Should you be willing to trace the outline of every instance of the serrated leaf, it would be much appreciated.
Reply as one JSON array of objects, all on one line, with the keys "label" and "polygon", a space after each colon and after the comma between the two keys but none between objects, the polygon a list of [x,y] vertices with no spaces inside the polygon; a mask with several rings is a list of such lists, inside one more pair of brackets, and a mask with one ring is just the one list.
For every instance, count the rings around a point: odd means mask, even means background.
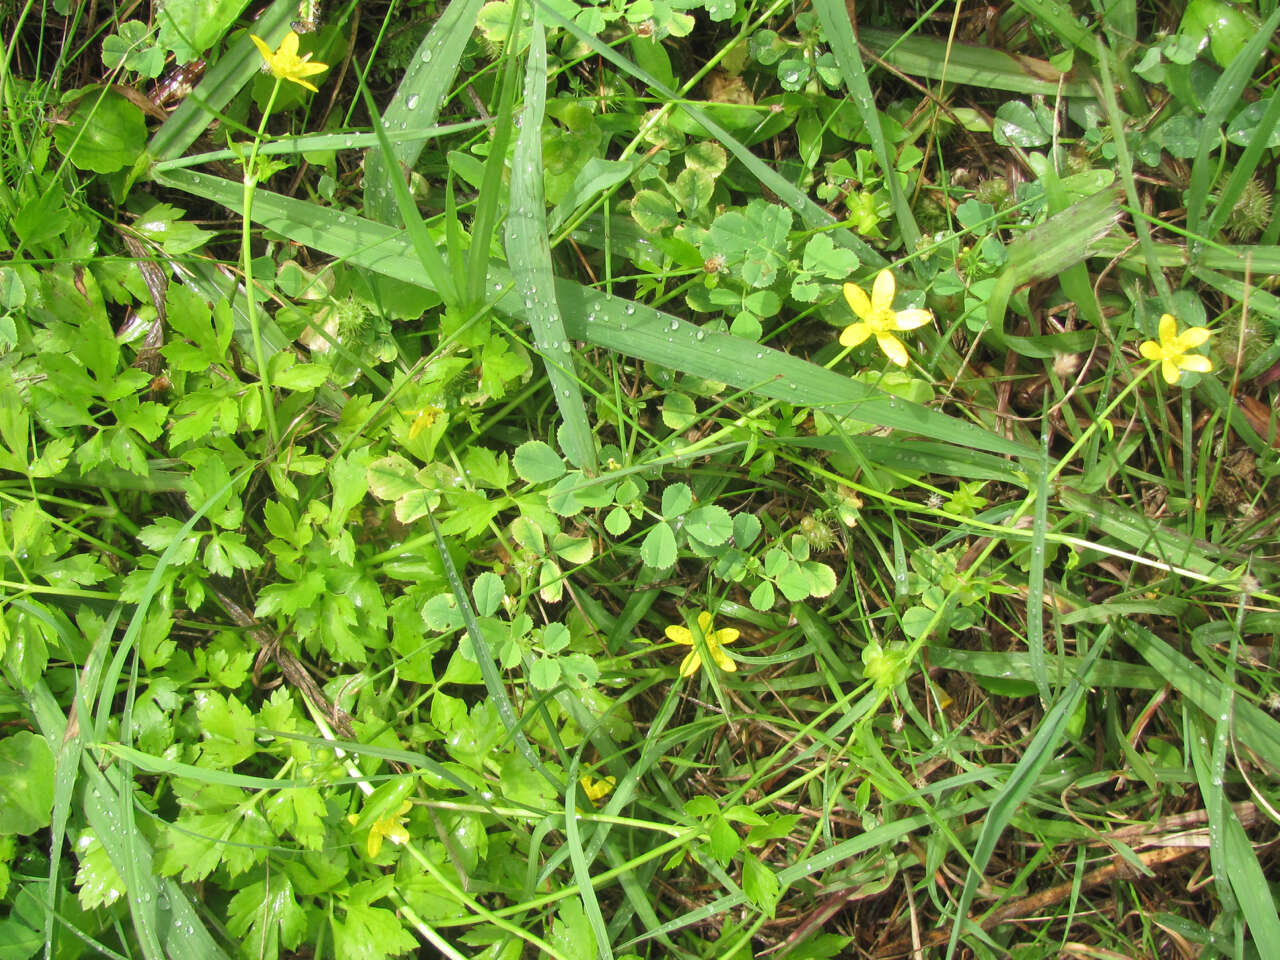
[{"label": "serrated leaf", "polygon": [[491,571],[487,571],[478,576],[472,588],[476,611],[479,616],[491,616],[497,612],[505,592],[505,587],[501,578]]},{"label": "serrated leaf", "polygon": [[659,523],[652,528],[646,536],[641,547],[641,556],[645,565],[656,570],[665,570],[674,565],[677,555],[675,534],[668,523]]},{"label": "serrated leaf", "polygon": [[368,471],[368,484],[370,492],[377,498],[385,500],[396,500],[410,492],[419,489],[420,485],[416,479],[416,469],[408,460],[398,454],[392,454],[369,463]]},{"label": "serrated leaf", "polygon": [[728,540],[733,531],[733,522],[727,510],[717,505],[709,504],[697,508],[688,513],[685,519],[684,530],[691,537],[708,546],[717,546]]},{"label": "serrated leaf", "polygon": [[781,885],[776,875],[754,855],[749,853],[744,856],[743,877],[743,892],[754,905],[769,917],[773,918],[781,893]]},{"label": "serrated leaf", "polygon": [[49,825],[54,793],[54,761],[52,753],[44,738],[29,731],[21,731],[0,741],[0,834],[29,835]]},{"label": "serrated leaf", "polygon": [[668,519],[675,519],[686,513],[692,505],[693,501],[692,491],[683,481],[668,485],[664,490],[662,496],[662,516]]},{"label": "serrated leaf", "polygon": [[616,537],[625,534],[631,524],[631,517],[628,511],[620,506],[616,506],[609,511],[604,520],[604,525],[607,532]]},{"label": "serrated leaf", "polygon": [[564,461],[549,444],[538,440],[529,440],[517,447],[512,462],[518,476],[527,482],[536,484],[558,479],[566,473],[566,467]]}]

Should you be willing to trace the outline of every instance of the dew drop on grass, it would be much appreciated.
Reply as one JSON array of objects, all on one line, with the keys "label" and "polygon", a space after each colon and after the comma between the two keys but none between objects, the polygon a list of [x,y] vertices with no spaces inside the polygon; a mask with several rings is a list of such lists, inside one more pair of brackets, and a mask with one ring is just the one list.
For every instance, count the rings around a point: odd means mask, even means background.
[{"label": "dew drop on grass", "polygon": [[635,311],[635,307],[631,304],[627,304],[625,308],[625,313],[628,315],[634,315]]},{"label": "dew drop on grass", "polygon": [[412,94],[407,98],[406,107],[409,110],[415,110],[419,101],[419,96],[416,94]]},{"label": "dew drop on grass", "polygon": [[432,51],[429,49],[427,49],[422,52],[421,57],[421,62],[425,63],[429,63],[432,58]]},{"label": "dew drop on grass", "polygon": [[755,354],[755,359],[759,360],[762,359],[763,355],[760,351]]},{"label": "dew drop on grass", "polygon": [[701,330],[698,330],[695,335],[695,339],[698,341],[701,341],[705,339],[705,332]]},{"label": "dew drop on grass", "polygon": [[673,319],[670,321],[669,328],[670,330],[675,331],[679,329],[679,322],[677,319]]}]

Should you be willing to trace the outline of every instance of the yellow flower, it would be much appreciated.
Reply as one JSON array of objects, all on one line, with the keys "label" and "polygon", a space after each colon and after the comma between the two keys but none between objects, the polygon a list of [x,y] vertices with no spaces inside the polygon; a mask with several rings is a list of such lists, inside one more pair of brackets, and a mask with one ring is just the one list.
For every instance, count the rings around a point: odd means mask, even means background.
[{"label": "yellow flower", "polygon": [[1212,363],[1209,357],[1187,352],[1206,342],[1212,333],[1205,327],[1191,327],[1178,335],[1176,319],[1171,314],[1163,314],[1158,322],[1159,342],[1150,340],[1142,342],[1139,347],[1140,354],[1147,360],[1160,361],[1163,378],[1171,385],[1179,383],[1183,369],[1198,372],[1208,372],[1212,370]]},{"label": "yellow flower", "polygon": [[[712,631],[713,619],[710,613],[704,611],[698,614],[697,623],[708,652],[717,665],[727,672],[736,672],[736,664],[720,647],[734,642],[739,636],[739,631],[731,627],[717,631]],[[665,634],[667,638],[678,644],[694,646],[694,637],[687,627],[674,625],[666,627]],[[681,677],[690,677],[702,666],[702,657],[696,647],[682,661],[680,671]]]},{"label": "yellow flower", "polygon": [[896,288],[893,273],[883,268],[876,276],[870,298],[857,284],[846,283],[843,289],[848,304],[859,320],[845,329],[838,340],[845,347],[856,347],[874,335],[879,346],[891,361],[900,366],[905,366],[908,359],[906,348],[893,334],[899,331],[910,330],[931,322],[933,318],[930,311],[922,309],[893,310],[892,305]]},{"label": "yellow flower", "polygon": [[[406,799],[399,807],[395,813],[377,820],[370,826],[367,841],[367,851],[370,858],[376,857],[381,849],[384,837],[397,845],[406,843],[411,837],[404,824],[406,816],[412,807],[412,803]],[[349,814],[347,820],[354,825],[358,823],[360,818],[355,814]]]},{"label": "yellow flower", "polygon": [[580,785],[588,800],[594,805],[610,793],[616,784],[616,777],[610,776],[597,780],[587,775],[580,777]]},{"label": "yellow flower", "polygon": [[251,39],[257,47],[269,70],[276,78],[292,81],[316,93],[318,88],[304,78],[320,73],[329,68],[326,64],[309,62],[311,53],[298,57],[299,37],[297,33],[290,31],[283,39],[279,48],[273,52],[265,41],[255,35],[251,35]]}]

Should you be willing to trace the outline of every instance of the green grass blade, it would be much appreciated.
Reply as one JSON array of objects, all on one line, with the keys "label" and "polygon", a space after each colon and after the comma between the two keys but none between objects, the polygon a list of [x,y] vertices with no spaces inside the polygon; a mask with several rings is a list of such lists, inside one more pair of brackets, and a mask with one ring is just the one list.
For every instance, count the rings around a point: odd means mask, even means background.
[{"label": "green grass blade", "polygon": [[563,421],[559,437],[569,461],[593,475],[597,470],[595,443],[579,383],[574,371],[571,343],[556,299],[557,287],[552,267],[543,191],[542,130],[546,103],[547,71],[545,33],[540,19],[536,15],[530,33],[524,88],[524,107],[520,132],[515,145],[511,183],[511,203],[506,222],[505,245],[508,260],[524,310]]},{"label": "green grass blade", "polygon": [[476,16],[484,0],[453,0],[433,26],[410,59],[394,96],[383,112],[382,119],[388,130],[396,131],[396,141],[391,150],[371,151],[366,155],[364,208],[370,219],[395,225],[397,210],[387,158],[391,156],[398,172],[400,165],[412,169],[427,140],[415,136],[411,128],[423,128],[433,125],[455,78],[461,57],[475,27]]},{"label": "green grass blade", "polygon": [[962,930],[966,925],[969,908],[997,842],[1014,815],[1035,786],[1037,778],[1054,755],[1065,734],[1067,723],[1088,686],[1092,669],[1105,647],[1111,627],[1106,627],[1080,662],[1080,669],[1054,704],[1044,715],[1034,736],[990,806],[974,849],[964,887],[956,905],[954,922],[946,954],[947,960],[954,956]]},{"label": "green grass blade", "polygon": [[1082,200],[1048,218],[1044,223],[1028,231],[1008,246],[1008,260],[988,303],[987,319],[991,332],[998,338],[1003,337],[1005,315],[1009,298],[1018,287],[1037,279],[1056,276],[1096,254],[1098,242],[1110,232],[1122,215],[1116,191],[1105,190]]},{"label": "green grass blade", "polygon": [[[1208,818],[1210,831],[1210,859],[1220,898],[1226,906],[1233,900],[1243,914],[1259,958],[1280,956],[1280,924],[1267,876],[1259,863],[1249,838],[1232,808],[1223,788],[1225,763],[1231,731],[1230,686],[1226,682],[1218,684],[1222,691],[1212,750],[1207,752],[1199,737],[1202,725],[1187,717],[1185,739]],[[1244,944],[1237,941],[1237,955],[1244,955]]]},{"label": "green grass blade", "polygon": [[1045,606],[1043,602],[1045,573],[1045,538],[1047,530],[1047,515],[1050,429],[1047,414],[1043,420],[1040,455],[1036,470],[1030,567],[1027,574],[1027,642],[1032,673],[1042,704],[1049,703],[1050,693],[1044,646],[1044,628]]},{"label": "green grass blade", "polygon": [[1064,44],[1074,46],[1091,56],[1095,54],[1094,35],[1090,29],[1080,23],[1075,12],[1069,5],[1058,0],[1014,0],[1014,5],[1019,8],[1027,15],[1052,30]]},{"label": "green grass blade", "polygon": [[813,4],[847,87],[871,142],[872,150],[881,168],[889,190],[900,234],[907,251],[916,250],[920,232],[897,174],[897,166],[890,154],[877,107],[853,33],[851,21],[843,0],[813,0]]},{"label": "green grass blade", "polygon": [[[1005,455],[1034,456],[1032,449],[977,426],[883,393],[794,356],[723,333],[709,332],[654,309],[607,295],[568,280],[556,280],[556,293],[567,336],[709,379],[730,384],[772,398],[855,416],[860,420],[903,430],[934,440]],[[253,212],[258,223],[298,242],[391,277],[430,288],[399,230],[264,191],[255,197]],[[187,171],[170,171],[157,178],[163,183],[239,210],[240,185],[224,179]],[[520,296],[512,291],[498,305],[516,317],[526,315]],[[490,265],[489,285],[501,289],[513,281],[500,265]]]},{"label": "green grass blade", "polygon": [[[162,160],[176,158],[210,128],[210,123],[219,118],[221,111],[262,68],[262,57],[246,32],[226,51],[179,106],[157,130],[149,143],[148,150],[153,157]],[[253,23],[252,31],[275,49],[289,27],[290,22],[297,14],[297,0],[277,0]]]},{"label": "green grass blade", "polygon": [[[284,136],[262,144],[257,151],[260,156],[294,156],[308,153],[379,147],[380,141],[375,133],[357,134],[317,134],[298,136]],[[158,162],[152,167],[155,172],[201,166],[209,163],[238,161],[243,154],[228,148],[183,156]],[[401,135],[420,138],[424,141],[451,136],[484,126],[484,121],[477,120],[456,123],[408,128]]]},{"label": "green grass blade", "polygon": [[[448,306],[457,306],[459,293],[454,289],[453,279],[435,242],[431,236],[412,196],[403,175],[390,178],[390,191],[419,264],[426,272],[434,288]],[[394,147],[387,133],[387,128],[367,87],[362,86],[362,91],[383,156],[388,157],[394,156]]]},{"label": "green grass blade", "polygon": [[[1274,94],[1270,97],[1265,112],[1250,135],[1250,140],[1232,166],[1231,174],[1221,193],[1204,229],[1205,236],[1214,237],[1227,221],[1245,188],[1256,172],[1265,152],[1271,150],[1268,146],[1273,131],[1280,122],[1280,95]],[[1274,175],[1264,173],[1263,184]]]},{"label": "green grass blade", "polygon": [[1087,82],[1070,78],[1046,61],[1011,55],[993,48],[956,42],[951,44],[940,38],[914,35],[906,37],[884,29],[860,26],[857,39],[868,49],[905,74],[944,81],[949,85],[962,85],[1027,94],[1049,96],[1094,97],[1094,92]]},{"label": "green grass blade", "polygon": [[523,731],[521,722],[509,697],[491,651],[477,621],[470,597],[458,573],[433,513],[429,511],[427,515],[435,538],[450,586],[463,618],[488,694],[492,699],[509,737],[523,756],[547,781],[559,793],[563,793],[565,788],[544,765]]},{"label": "green grass blade", "polygon": [[1223,72],[1214,87],[1205,106],[1205,114],[1200,123],[1200,136],[1192,166],[1189,186],[1186,192],[1186,228],[1193,234],[1208,236],[1205,229],[1204,214],[1214,185],[1213,180],[1217,166],[1213,156],[1222,146],[1222,128],[1230,112],[1238,106],[1241,94],[1259,60],[1273,41],[1275,32],[1280,25],[1280,9],[1276,9],[1267,19]]},{"label": "green grass blade", "polygon": [[[1177,690],[1207,716],[1217,716],[1222,684],[1200,666],[1184,656],[1149,630],[1130,620],[1120,619],[1118,623],[1121,637],[1153,668]],[[1259,708],[1237,697],[1233,706],[1234,735],[1272,769],[1280,769],[1280,723]]]},{"label": "green grass blade", "polygon": [[[504,46],[506,57],[503,70],[501,94],[493,125],[493,136],[484,165],[480,188],[475,204],[471,235],[471,245],[467,256],[466,303],[476,307],[486,300],[485,286],[493,236],[498,222],[499,209],[504,197],[503,183],[507,173],[507,161],[514,122],[514,103],[518,87],[519,61],[508,44]],[[522,13],[513,10],[511,30],[521,21]]]}]

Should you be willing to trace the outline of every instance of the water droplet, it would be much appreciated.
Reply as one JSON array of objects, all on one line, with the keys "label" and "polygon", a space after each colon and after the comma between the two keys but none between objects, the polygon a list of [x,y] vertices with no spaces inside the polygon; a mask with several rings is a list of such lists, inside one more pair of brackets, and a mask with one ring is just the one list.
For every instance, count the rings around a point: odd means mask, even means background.
[{"label": "water droplet", "polygon": [[415,110],[419,102],[419,96],[416,94],[411,94],[406,101],[406,108],[409,110]]},{"label": "water droplet", "polygon": [[432,51],[429,49],[425,49],[421,54],[421,62],[425,63],[429,63],[432,58]]},{"label": "water droplet", "polygon": [[755,359],[760,360],[763,356],[762,352],[757,352],[755,355]]},{"label": "water droplet", "polygon": [[669,324],[669,330],[675,331],[679,329],[679,321],[676,319],[672,319]]},{"label": "water droplet", "polygon": [[625,308],[625,313],[628,315],[633,315],[635,312],[635,307],[631,304],[627,304]]},{"label": "water droplet", "polygon": [[695,339],[698,341],[701,341],[705,339],[705,332],[701,330],[698,330],[695,335]]}]

